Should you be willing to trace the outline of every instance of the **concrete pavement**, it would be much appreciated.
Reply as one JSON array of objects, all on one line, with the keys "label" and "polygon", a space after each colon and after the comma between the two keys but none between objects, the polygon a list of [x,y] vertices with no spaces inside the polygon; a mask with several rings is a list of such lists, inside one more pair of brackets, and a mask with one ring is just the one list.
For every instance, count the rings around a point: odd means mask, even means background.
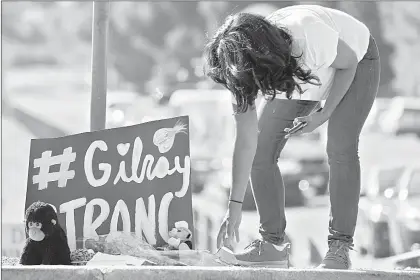
[{"label": "concrete pavement", "polygon": [[41,279],[48,280],[57,278],[70,280],[83,279],[112,280],[138,279],[157,280],[182,279],[230,280],[272,279],[297,280],[312,280],[316,279],[323,280],[418,280],[420,277],[420,272],[412,271],[356,271],[300,270],[288,269],[290,270],[260,268],[256,269],[248,268],[226,267],[122,267],[83,267],[77,266],[73,267],[53,266],[37,266],[33,267],[2,267],[2,276],[6,279],[24,280],[28,279],[35,280]]}]

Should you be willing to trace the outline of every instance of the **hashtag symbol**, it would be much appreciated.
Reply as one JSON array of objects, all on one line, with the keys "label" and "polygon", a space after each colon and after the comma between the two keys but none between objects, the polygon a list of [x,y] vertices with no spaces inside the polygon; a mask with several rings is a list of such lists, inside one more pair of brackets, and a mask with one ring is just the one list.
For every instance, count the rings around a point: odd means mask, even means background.
[{"label": "hashtag symbol", "polygon": [[[34,167],[39,169],[38,175],[33,175],[33,184],[38,184],[38,190],[47,189],[49,182],[58,181],[58,187],[62,188],[66,186],[68,180],[73,179],[75,175],[75,170],[69,170],[70,163],[74,162],[76,157],[76,153],[72,151],[72,146],[63,150],[63,154],[55,156],[52,156],[52,151],[47,151],[43,152],[41,158],[34,159]],[[58,172],[50,172],[50,167],[59,164],[60,168]]]}]

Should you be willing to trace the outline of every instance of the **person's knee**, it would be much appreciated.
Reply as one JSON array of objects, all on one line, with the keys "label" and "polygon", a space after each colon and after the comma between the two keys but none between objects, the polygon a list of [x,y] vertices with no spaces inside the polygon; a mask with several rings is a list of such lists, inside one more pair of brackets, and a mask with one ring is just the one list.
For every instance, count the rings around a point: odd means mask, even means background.
[{"label": "person's knee", "polygon": [[266,170],[272,168],[276,165],[277,162],[270,156],[269,155],[263,156],[259,155],[258,157],[257,154],[254,158],[252,166],[253,171],[254,170]]},{"label": "person's knee", "polygon": [[327,144],[327,151],[328,159],[329,163],[346,163],[350,162],[359,161],[358,146],[358,139],[354,139],[353,141],[339,142],[329,141]]},{"label": "person's knee", "polygon": [[272,144],[266,143],[266,145],[260,144],[258,146],[254,158],[253,162],[252,167],[254,170],[267,169],[275,167],[277,165],[277,161],[280,154],[281,150],[275,148]]}]

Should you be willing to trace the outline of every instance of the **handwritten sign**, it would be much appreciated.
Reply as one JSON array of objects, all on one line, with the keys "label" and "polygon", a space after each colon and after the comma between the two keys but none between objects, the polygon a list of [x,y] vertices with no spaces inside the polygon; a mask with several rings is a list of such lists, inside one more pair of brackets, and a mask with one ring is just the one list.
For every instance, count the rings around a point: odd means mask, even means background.
[{"label": "handwritten sign", "polygon": [[60,138],[44,139],[33,139],[31,143],[26,202],[26,208],[35,201],[43,201],[52,205],[57,211],[60,223],[66,231],[70,249],[81,248],[82,244],[76,241],[115,231],[135,232],[138,236],[142,235],[150,245],[163,246],[169,238],[168,234],[177,221],[187,221],[193,231],[192,200],[190,186],[189,117],[183,116],[175,118],[149,122],[137,125],[72,135]]}]

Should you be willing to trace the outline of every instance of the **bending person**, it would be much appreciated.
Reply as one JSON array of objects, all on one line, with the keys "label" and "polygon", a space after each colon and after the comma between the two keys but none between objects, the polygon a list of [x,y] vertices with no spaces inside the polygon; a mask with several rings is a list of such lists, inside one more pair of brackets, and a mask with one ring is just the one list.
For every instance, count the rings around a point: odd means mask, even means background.
[{"label": "bending person", "polygon": [[[335,269],[347,269],[351,267],[349,252],[352,247],[357,217],[360,192],[360,166],[358,154],[359,135],[372,106],[377,93],[380,75],[380,61],[377,46],[366,25],[344,12],[316,5],[297,5],[280,9],[266,18],[256,15],[241,13],[229,16],[207,45],[205,51],[207,75],[217,83],[224,85],[232,94],[232,101],[235,112],[236,134],[233,156],[232,185],[228,209],[218,234],[218,246],[231,244],[239,235],[238,229],[241,221],[242,205],[249,177],[260,218],[260,233],[262,238],[253,242],[242,252],[234,254],[242,265],[273,265],[279,267],[288,267],[288,250],[284,240],[286,224],[285,209],[285,188],[277,161],[287,141],[288,129],[299,122],[308,124],[295,134],[309,133],[328,120],[328,131],[327,152],[330,169],[329,189],[331,202],[328,243],[329,249],[320,267]],[[255,99],[259,93],[266,98],[256,111]],[[320,100],[326,100],[322,110],[317,110]]]}]

